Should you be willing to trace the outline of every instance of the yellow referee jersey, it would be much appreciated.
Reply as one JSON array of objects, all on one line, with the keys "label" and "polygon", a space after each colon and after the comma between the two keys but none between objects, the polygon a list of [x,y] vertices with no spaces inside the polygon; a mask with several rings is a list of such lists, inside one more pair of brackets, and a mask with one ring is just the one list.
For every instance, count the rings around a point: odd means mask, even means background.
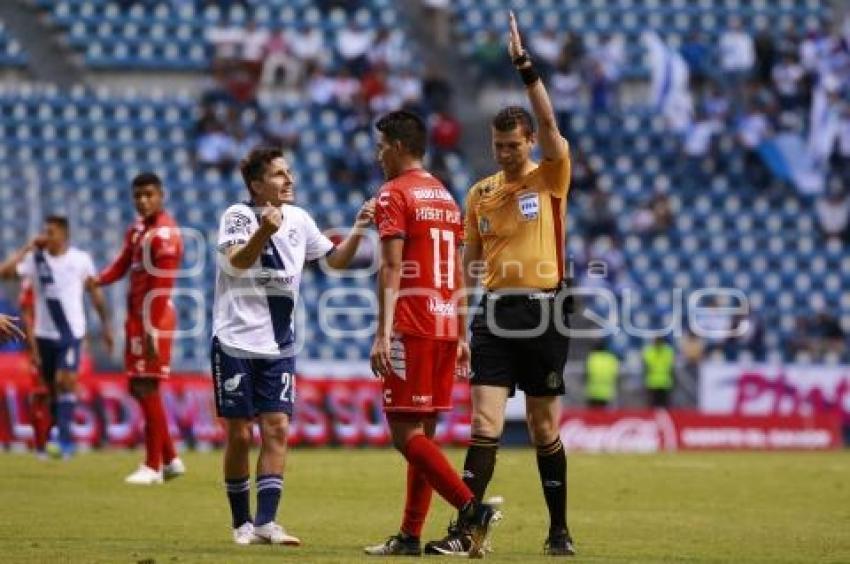
[{"label": "yellow referee jersey", "polygon": [[487,290],[510,289],[554,289],[564,277],[564,258],[566,201],[570,180],[570,159],[568,154],[558,160],[544,160],[534,169],[517,182],[506,183],[502,172],[486,177],[471,188],[466,198],[466,244],[482,244],[485,266],[484,285]]}]

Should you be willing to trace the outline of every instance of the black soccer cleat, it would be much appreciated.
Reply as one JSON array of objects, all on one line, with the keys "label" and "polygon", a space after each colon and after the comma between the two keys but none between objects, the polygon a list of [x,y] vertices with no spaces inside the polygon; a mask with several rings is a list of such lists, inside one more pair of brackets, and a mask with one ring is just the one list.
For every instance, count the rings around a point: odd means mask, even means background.
[{"label": "black soccer cleat", "polygon": [[551,556],[574,556],[576,551],[568,530],[565,529],[560,531],[550,532],[549,536],[544,543],[544,554]]},{"label": "black soccer cleat", "polygon": [[421,556],[422,552],[419,539],[411,537],[399,533],[389,537],[384,543],[364,548],[365,554],[372,556]]},{"label": "black soccer cleat", "polygon": [[475,503],[462,513],[459,525],[461,528],[468,531],[470,536],[470,545],[467,557],[476,559],[484,557],[490,545],[489,537],[493,525],[502,518],[502,514],[496,504],[472,502]]},{"label": "black soccer cleat", "polygon": [[437,555],[467,557],[471,546],[471,537],[469,533],[461,528],[456,522],[452,521],[449,525],[447,534],[443,539],[427,542],[424,548],[424,554],[429,555]]}]

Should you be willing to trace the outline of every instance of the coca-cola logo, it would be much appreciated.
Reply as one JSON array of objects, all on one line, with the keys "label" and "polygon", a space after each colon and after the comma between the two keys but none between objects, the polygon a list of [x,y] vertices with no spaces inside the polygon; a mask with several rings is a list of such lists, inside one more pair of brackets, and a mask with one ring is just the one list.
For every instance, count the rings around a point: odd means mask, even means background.
[{"label": "coca-cola logo", "polygon": [[675,425],[666,412],[660,411],[653,416],[641,417],[610,417],[606,420],[597,420],[584,416],[567,416],[561,427],[561,438],[566,448],[572,451],[603,452],[651,453],[666,450],[675,450],[677,445]]}]

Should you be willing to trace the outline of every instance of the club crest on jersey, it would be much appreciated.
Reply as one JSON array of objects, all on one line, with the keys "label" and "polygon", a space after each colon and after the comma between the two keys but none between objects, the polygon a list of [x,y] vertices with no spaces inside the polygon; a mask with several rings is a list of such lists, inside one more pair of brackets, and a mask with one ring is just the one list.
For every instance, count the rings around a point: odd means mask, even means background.
[{"label": "club crest on jersey", "polygon": [[518,199],[519,210],[524,220],[528,221],[538,219],[540,209],[539,198],[539,194],[535,192],[520,195]]},{"label": "club crest on jersey", "polygon": [[262,268],[256,277],[256,281],[258,285],[264,286],[268,285],[272,278],[272,272],[268,269]]},{"label": "club crest on jersey", "polygon": [[248,235],[249,227],[251,221],[249,217],[238,212],[233,212],[226,218],[225,230],[226,234],[231,235],[239,234]]},{"label": "club crest on jersey", "polygon": [[290,245],[297,246],[299,241],[297,228],[292,227],[294,228],[290,228],[287,234],[287,237]]}]

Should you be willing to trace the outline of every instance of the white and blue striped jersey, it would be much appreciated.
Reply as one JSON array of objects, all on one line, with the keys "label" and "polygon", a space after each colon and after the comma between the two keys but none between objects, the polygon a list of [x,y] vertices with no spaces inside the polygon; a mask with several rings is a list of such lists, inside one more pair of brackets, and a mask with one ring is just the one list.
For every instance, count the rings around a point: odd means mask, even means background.
[{"label": "white and blue striped jersey", "polygon": [[20,277],[29,279],[33,285],[36,298],[35,307],[35,336],[40,338],[65,341],[84,338],[86,331],[86,323],[84,297],[87,279],[97,274],[90,254],[71,246],[63,255],[55,256],[42,249],[37,249],[27,254],[17,266],[17,273]]},{"label": "white and blue striped jersey", "polygon": [[231,268],[225,252],[229,247],[246,243],[259,227],[259,208],[242,203],[228,207],[222,216],[219,229],[215,292],[213,310],[213,335],[226,347],[265,356],[291,356],[294,341],[293,312],[297,299],[304,262],[321,258],[332,250],[334,244],[323,235],[307,212],[299,207],[288,205],[281,206],[283,221],[281,227],[269,240],[256,263],[249,269],[242,271]]}]

